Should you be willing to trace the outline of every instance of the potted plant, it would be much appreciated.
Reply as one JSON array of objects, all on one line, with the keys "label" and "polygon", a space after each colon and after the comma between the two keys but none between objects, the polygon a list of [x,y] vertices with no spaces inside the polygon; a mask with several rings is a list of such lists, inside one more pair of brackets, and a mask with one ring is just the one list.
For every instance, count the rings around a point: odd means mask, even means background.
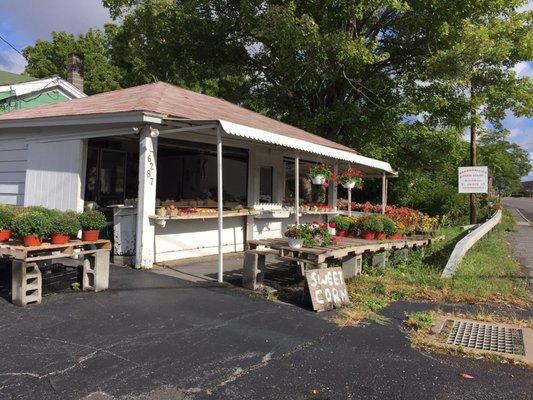
[{"label": "potted plant", "polygon": [[17,237],[23,239],[25,247],[40,246],[42,243],[42,239],[50,234],[51,226],[50,218],[46,215],[38,211],[25,211],[15,216],[13,220],[13,231]]},{"label": "potted plant", "polygon": [[294,225],[289,225],[285,234],[288,240],[289,247],[294,248],[301,248],[303,245],[305,237],[309,234],[308,230],[306,229],[307,225],[300,225],[292,224]]},{"label": "potted plant", "polygon": [[106,227],[107,223],[105,216],[102,212],[95,210],[90,210],[82,213],[78,215],[78,219],[81,225],[82,233],[82,241],[94,241],[98,240],[99,236],[100,230]]},{"label": "potted plant", "polygon": [[10,239],[11,235],[11,230],[15,213],[15,211],[13,207],[5,205],[0,205],[0,242],[4,242]]},{"label": "potted plant", "polygon": [[350,167],[344,171],[339,175],[337,179],[337,183],[341,185],[347,189],[352,189],[355,187],[362,188],[363,184],[363,172]]},{"label": "potted plant", "polygon": [[347,220],[349,225],[347,231],[348,231],[347,236],[349,237],[356,238],[359,230],[358,223],[358,218],[353,216],[346,217]]},{"label": "potted plant", "polygon": [[383,232],[382,232],[384,236],[382,240],[388,237],[389,238],[394,234],[396,233],[396,229],[394,221],[390,218],[382,214],[381,218],[383,226]]},{"label": "potted plant", "polygon": [[337,216],[333,218],[332,219],[329,225],[334,224],[336,229],[336,236],[342,237],[346,237],[350,224],[350,222],[346,217],[342,216]]},{"label": "potted plant", "polygon": [[308,177],[311,182],[316,185],[322,185],[326,184],[326,181],[331,177],[332,173],[330,167],[324,164],[316,164],[309,170]]},{"label": "potted plant", "polygon": [[394,233],[390,234],[389,237],[390,239],[395,240],[399,240],[403,239],[403,235],[405,231],[405,227],[402,222],[398,221],[394,221]]},{"label": "potted plant", "polygon": [[379,215],[375,214],[366,214],[358,219],[358,227],[361,232],[360,234],[361,238],[368,240],[372,240],[376,238],[376,234],[383,231],[383,223]]},{"label": "potted plant", "polygon": [[63,212],[55,210],[55,211],[51,218],[51,227],[52,231],[51,236],[51,244],[64,244],[69,242],[71,238],[76,236],[81,228],[81,225],[78,219],[78,215],[74,212],[70,211],[66,212]]}]

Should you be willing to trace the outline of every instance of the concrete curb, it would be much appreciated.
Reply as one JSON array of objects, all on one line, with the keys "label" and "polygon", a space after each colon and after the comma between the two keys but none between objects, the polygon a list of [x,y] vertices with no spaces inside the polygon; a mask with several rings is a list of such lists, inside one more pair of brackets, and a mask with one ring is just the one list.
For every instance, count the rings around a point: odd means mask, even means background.
[{"label": "concrete curb", "polygon": [[471,247],[491,230],[501,221],[502,211],[498,210],[493,217],[488,220],[484,223],[480,225],[457,243],[441,275],[441,278],[450,278],[454,273],[457,267],[464,256]]}]

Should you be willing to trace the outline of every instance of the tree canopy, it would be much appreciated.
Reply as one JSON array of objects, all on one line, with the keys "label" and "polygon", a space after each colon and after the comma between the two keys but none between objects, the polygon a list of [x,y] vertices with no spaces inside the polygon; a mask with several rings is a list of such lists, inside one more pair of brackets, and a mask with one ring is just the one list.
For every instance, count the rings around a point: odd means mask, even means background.
[{"label": "tree canopy", "polygon": [[29,61],[27,72],[34,76],[64,75],[66,55],[73,49],[85,53],[87,85],[93,93],[160,80],[226,99],[348,145],[367,155],[388,160],[400,173],[400,178],[391,185],[392,201],[413,205],[435,212],[447,212],[450,198],[459,201],[456,195],[457,166],[468,164],[468,151],[463,136],[464,129],[473,124],[481,128],[490,123],[494,130],[480,137],[480,156],[485,163],[494,165],[494,180],[504,190],[514,190],[527,167],[518,148],[508,142],[501,124],[506,112],[519,116],[531,116],[533,95],[531,79],[518,77],[512,68],[518,63],[532,59],[533,47],[532,13],[517,11],[526,0],[417,1],[387,0],[248,0],[102,0],[117,22],[103,31],[91,30],[77,38],[64,33],[54,33],[51,41],[40,41],[24,50]]}]

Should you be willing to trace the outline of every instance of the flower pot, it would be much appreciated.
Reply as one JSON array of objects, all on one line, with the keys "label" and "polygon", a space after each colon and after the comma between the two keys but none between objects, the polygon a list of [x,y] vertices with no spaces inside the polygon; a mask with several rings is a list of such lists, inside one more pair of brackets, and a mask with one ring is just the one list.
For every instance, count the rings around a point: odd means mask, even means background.
[{"label": "flower pot", "polygon": [[319,175],[321,174],[314,176],[312,179],[312,183],[316,185],[322,185],[325,183],[326,179],[324,175]]},{"label": "flower pot", "polygon": [[303,239],[293,237],[289,237],[288,239],[288,243],[289,247],[294,248],[301,248],[303,245]]},{"label": "flower pot", "polygon": [[337,230],[336,232],[337,236],[342,237],[346,237],[347,230],[346,232],[346,230]]},{"label": "flower pot", "polygon": [[401,240],[403,238],[403,234],[401,233],[395,233],[388,236],[388,238],[392,240]]},{"label": "flower pot", "polygon": [[85,241],[95,241],[99,239],[99,235],[100,231],[98,230],[82,230],[82,240]]},{"label": "flower pot", "polygon": [[357,237],[357,233],[352,231],[348,232],[347,236],[351,238],[355,238]]},{"label": "flower pot", "polygon": [[344,184],[341,185],[346,189],[353,189],[355,186],[355,182],[351,181],[353,182],[348,182]]},{"label": "flower pot", "polygon": [[9,240],[11,236],[11,230],[7,229],[2,229],[4,230],[0,230],[0,242],[3,242]]},{"label": "flower pot", "polygon": [[70,236],[65,234],[57,233],[55,233],[51,235],[51,243],[53,244],[57,244],[59,245],[68,243],[70,240]]},{"label": "flower pot", "polygon": [[360,235],[362,239],[369,240],[373,240],[375,237],[375,232],[369,231],[362,231]]},{"label": "flower pot", "polygon": [[39,246],[42,244],[42,240],[38,237],[33,235],[28,235],[23,238],[24,246],[26,247],[30,247]]},{"label": "flower pot", "polygon": [[380,233],[375,233],[375,239],[378,240],[385,240],[386,238],[386,234],[383,232],[378,232]]}]

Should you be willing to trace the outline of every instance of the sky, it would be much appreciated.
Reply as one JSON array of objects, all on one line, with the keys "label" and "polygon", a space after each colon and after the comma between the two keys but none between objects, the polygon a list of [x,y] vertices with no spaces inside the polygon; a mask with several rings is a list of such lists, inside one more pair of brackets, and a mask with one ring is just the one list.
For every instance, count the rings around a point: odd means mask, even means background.
[{"label": "sky", "polygon": [[[82,33],[91,28],[100,28],[106,23],[111,21],[107,10],[102,5],[100,0],[0,0],[0,35],[8,41],[19,50],[34,43],[38,39],[49,40],[51,31],[64,31],[76,34]],[[533,118],[517,118],[509,113],[503,123],[506,128],[510,130],[511,134],[510,140],[522,146],[530,155],[530,159],[533,160]],[[0,70],[18,73],[23,71],[25,64],[24,58],[6,44],[0,41]],[[515,69],[519,76],[533,76],[533,61],[518,64]],[[533,1],[522,8],[526,9],[533,9]],[[525,179],[533,179],[533,170]]]}]

